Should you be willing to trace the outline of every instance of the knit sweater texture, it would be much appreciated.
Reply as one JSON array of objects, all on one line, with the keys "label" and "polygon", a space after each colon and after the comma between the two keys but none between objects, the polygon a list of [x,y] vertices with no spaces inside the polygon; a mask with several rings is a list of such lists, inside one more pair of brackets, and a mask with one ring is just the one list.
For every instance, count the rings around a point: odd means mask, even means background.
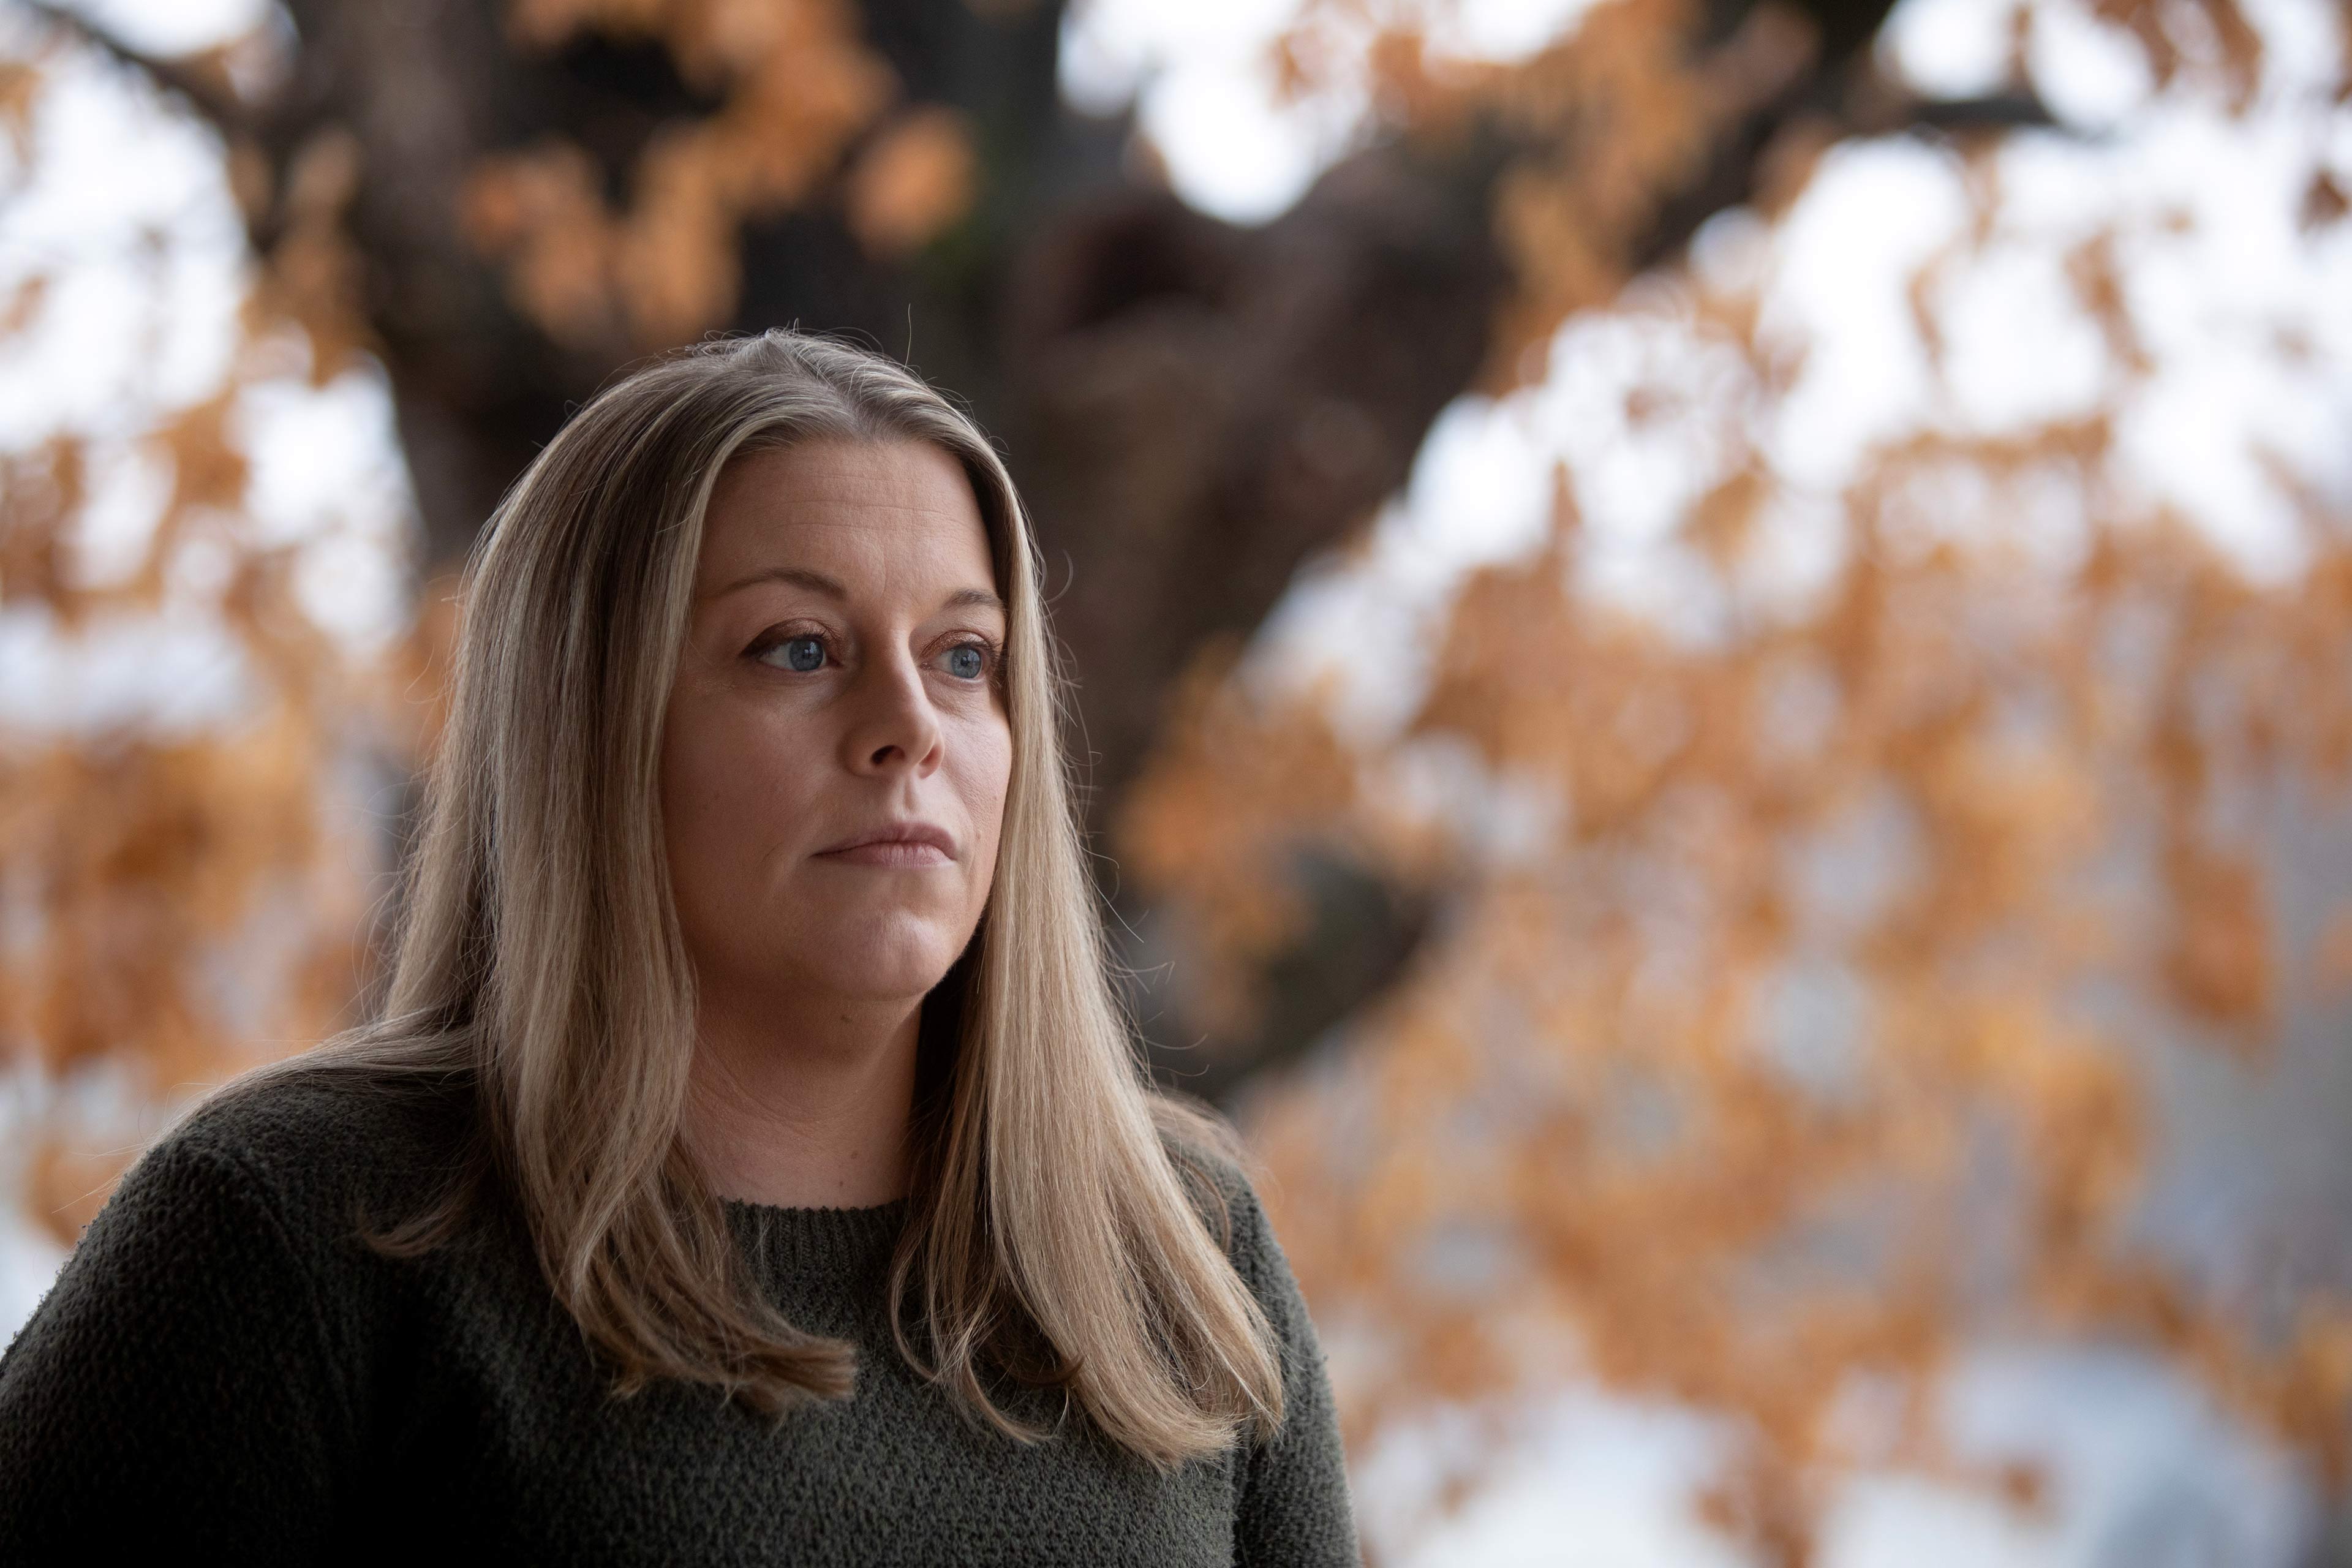
[{"label": "knit sweater texture", "polygon": [[[417,1213],[453,1168],[447,1106],[297,1078],[206,1107],[163,1139],[128,1173],[0,1363],[0,1563],[81,1562],[109,1547],[233,1555],[240,1562],[429,1561],[488,1552],[522,1563],[884,1564],[1355,1564],[1359,1558],[1329,1388],[1312,1322],[1258,1201],[1238,1169],[1216,1162],[1233,1218],[1229,1254],[1279,1334],[1287,1414],[1279,1433],[1161,1474],[1104,1439],[1075,1405],[1055,1436],[1027,1447],[969,1419],[907,1364],[892,1343],[885,1296],[887,1266],[908,1205],[839,1209],[726,1205],[757,1284],[796,1325],[855,1342],[860,1356],[855,1394],[765,1418],[707,1387],[667,1380],[622,1397],[545,1283],[519,1225],[494,1222],[418,1258],[387,1258],[360,1238],[359,1217]],[[1018,1415],[1052,1422],[1061,1395],[1013,1386],[1003,1402]]]}]

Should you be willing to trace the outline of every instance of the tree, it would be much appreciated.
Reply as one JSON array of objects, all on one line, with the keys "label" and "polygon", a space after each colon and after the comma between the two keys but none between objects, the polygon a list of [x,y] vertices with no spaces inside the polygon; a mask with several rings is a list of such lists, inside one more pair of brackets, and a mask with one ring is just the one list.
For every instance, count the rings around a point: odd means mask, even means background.
[{"label": "tree", "polygon": [[[1650,51],[1630,75],[1580,46],[1527,110],[1398,76],[1408,127],[1328,173],[1296,208],[1260,230],[1210,220],[1130,172],[1129,124],[1075,114],[1054,89],[1060,5],[571,0],[354,5],[293,0],[281,25],[194,59],[149,59],[73,12],[39,8],[149,72],[220,131],[276,307],[310,330],[323,373],[346,353],[373,352],[388,372],[424,523],[425,575],[452,571],[504,487],[575,405],[630,358],[710,330],[798,321],[906,353],[1002,435],[1057,578],[1057,626],[1078,672],[1095,828],[1107,823],[1158,726],[1172,682],[1204,641],[1248,634],[1309,555],[1347,537],[1402,481],[1432,417],[1465,386],[1507,384],[1517,351],[1549,321],[1675,249],[1707,212],[1745,196],[1782,128],[1818,127],[1853,100],[1927,121],[1972,110],[1907,103],[1860,68],[1884,3],[1801,13],[1778,5],[1628,6],[1610,33]],[[1395,904],[1363,946],[1328,943],[1290,956],[1305,1026],[1339,1017],[1408,950],[1418,911],[1337,868],[1334,909]],[[1627,167],[1612,122],[1668,85],[1707,95],[1707,111]],[[1498,211],[1523,251],[1568,235],[1579,264],[1508,265],[1494,242]],[[1540,193],[1608,183],[1605,208],[1543,213]],[[1225,1042],[1213,1089],[1272,1047]],[[1126,924],[1141,915],[1104,872]]]},{"label": "tree", "polygon": [[[2335,866],[2352,829],[2352,523],[2343,499],[2341,383],[2282,375],[2283,407],[2316,411],[2308,437],[2231,417],[2190,367],[2192,344],[2292,342],[2328,314],[2329,284],[2251,320],[2215,316],[2181,280],[2211,220],[2177,162],[2040,140],[1852,138],[1708,237],[1694,260],[1629,286],[1587,247],[1622,198],[1704,141],[1702,94],[1626,6],[1592,14],[1569,50],[1441,83],[1407,52],[1372,61],[1417,117],[1458,119],[1465,100],[1589,115],[1595,74],[1647,105],[1613,142],[1622,184],[1579,168],[1502,194],[1521,296],[1582,307],[1520,389],[1466,416],[1486,490],[1513,461],[1551,481],[1517,551],[1469,564],[1415,616],[1419,558],[1491,501],[1438,480],[1315,580],[1334,638],[1302,633],[1201,661],[1114,839],[1156,904],[1188,920],[1227,1035],[1281,1007],[1264,965],[1315,918],[1282,869],[1304,845],[1426,892],[1436,916],[1400,981],[1246,1100],[1283,1231],[1328,1337],[1356,1443],[1433,1404],[1512,1392],[1568,1373],[1730,1417],[1738,1440],[1705,1507],[1766,1563],[1809,1561],[1822,1509],[1854,1463],[1969,1474],[1941,1441],[1929,1394],[1964,1346],[1989,1333],[2123,1342],[2189,1369],[2241,1415],[2296,1447],[2339,1499],[2352,1461],[2352,1316],[2341,1237],[2251,1203],[2189,1263],[2169,1146],[2234,1136],[2228,1171],[2258,1191],[2339,1125],[2351,917]],[[1829,463],[1786,437],[1837,349],[1796,309],[1818,203],[1922,190],[1936,216],[1864,210],[1853,223],[1927,230],[1869,322],[1920,364]],[[2151,76],[2200,136],[2343,121],[2344,61],[2265,61],[2243,19],[2214,14],[2201,59],[2155,53]],[[2184,395],[2280,521],[2269,563],[2224,552],[2183,500],[2149,485],[2148,410]],[[2340,282],[2341,175],[2325,157],[2271,164],[2231,236]],[[2214,1127],[2266,1073],[2321,1100],[2293,1156]],[[2028,269],[2003,297],[2051,337],[2025,345],[1967,317],[1990,279]],[[2028,351],[2002,405],[1972,390],[1986,345]],[[2048,1504],[2049,1478],[2024,1468],[1974,1478],[2025,1509]],[[1857,1437],[1847,1402],[1876,1389],[1894,1418]],[[2279,363],[2330,363],[2342,331]],[[2149,15],[2110,9],[2138,34],[2174,37]]]}]

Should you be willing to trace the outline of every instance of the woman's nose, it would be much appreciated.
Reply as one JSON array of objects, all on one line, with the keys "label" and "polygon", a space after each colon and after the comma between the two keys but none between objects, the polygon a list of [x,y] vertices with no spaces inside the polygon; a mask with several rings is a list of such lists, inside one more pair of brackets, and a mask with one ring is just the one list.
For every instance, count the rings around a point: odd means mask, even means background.
[{"label": "woman's nose", "polygon": [[853,697],[854,717],[845,738],[847,766],[858,772],[911,768],[926,771],[936,764],[943,735],[920,672],[910,655],[869,663]]}]

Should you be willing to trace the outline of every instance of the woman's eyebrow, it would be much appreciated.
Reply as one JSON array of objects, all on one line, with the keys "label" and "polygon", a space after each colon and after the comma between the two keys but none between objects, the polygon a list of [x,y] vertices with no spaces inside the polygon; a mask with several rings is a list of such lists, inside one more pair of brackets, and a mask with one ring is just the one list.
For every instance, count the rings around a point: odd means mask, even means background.
[{"label": "woman's eyebrow", "polygon": [[706,598],[724,597],[761,583],[777,582],[796,585],[837,601],[846,601],[849,595],[845,587],[836,579],[819,572],[800,567],[777,566],[761,569],[706,595]]},{"label": "woman's eyebrow", "polygon": [[[761,569],[704,596],[710,598],[723,597],[748,587],[766,582],[779,582],[796,585],[838,602],[846,602],[850,596],[847,589],[840,581],[823,573],[803,567],[779,566]],[[1001,596],[992,591],[968,587],[952,592],[940,605],[941,609],[972,606],[990,608],[1009,616],[1009,609]]]},{"label": "woman's eyebrow", "polygon": [[1001,596],[991,591],[973,588],[964,588],[952,593],[941,605],[942,609],[973,606],[992,609],[1009,617],[1009,609]]}]

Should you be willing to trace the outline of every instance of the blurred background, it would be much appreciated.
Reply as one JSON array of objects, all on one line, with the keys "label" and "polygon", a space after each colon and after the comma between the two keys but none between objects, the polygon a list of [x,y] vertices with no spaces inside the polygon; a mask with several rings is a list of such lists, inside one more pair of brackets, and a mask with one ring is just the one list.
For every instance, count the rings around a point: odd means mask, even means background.
[{"label": "blurred background", "polygon": [[970,404],[1030,499],[1077,692],[1096,868],[1155,1069],[1235,1114],[1330,1357],[1369,1556],[1377,1564],[2276,1566],[2352,1564],[2352,14],[2337,0],[0,0],[0,1335],[21,1324],[121,1169],[189,1095],[365,1015],[445,660],[454,571],[499,493],[571,409],[634,357],[715,331],[797,323],[899,356]]}]

